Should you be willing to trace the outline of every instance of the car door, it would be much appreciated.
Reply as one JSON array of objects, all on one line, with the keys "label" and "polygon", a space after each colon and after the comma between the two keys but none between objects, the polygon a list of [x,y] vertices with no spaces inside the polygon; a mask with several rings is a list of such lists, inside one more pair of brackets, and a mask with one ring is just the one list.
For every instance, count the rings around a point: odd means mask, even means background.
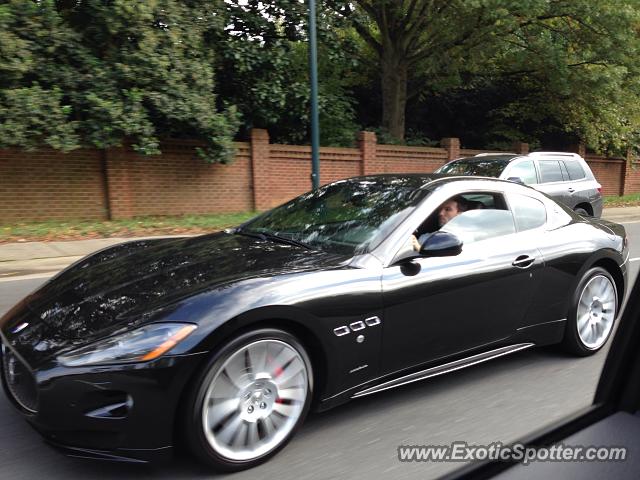
[{"label": "car door", "polygon": [[567,205],[571,202],[569,187],[565,181],[562,171],[563,167],[558,159],[539,159],[537,161],[540,174],[540,184],[534,186],[536,189],[547,194],[556,200]]},{"label": "car door", "polygon": [[465,212],[452,220],[442,228],[460,236],[464,243],[460,254],[448,257],[418,258],[413,261],[388,266],[383,270],[382,281],[385,322],[382,362],[383,373],[389,373],[478,347],[509,337],[519,327],[530,300],[536,271],[542,266],[542,260],[531,235],[516,233],[513,217],[509,210],[483,209]]},{"label": "car door", "polygon": [[590,204],[600,196],[599,192],[595,187],[592,182],[588,181],[586,173],[578,160],[574,159],[566,159],[562,161],[563,171],[567,177],[567,199],[566,204],[573,209],[578,205],[582,203],[586,203]]}]

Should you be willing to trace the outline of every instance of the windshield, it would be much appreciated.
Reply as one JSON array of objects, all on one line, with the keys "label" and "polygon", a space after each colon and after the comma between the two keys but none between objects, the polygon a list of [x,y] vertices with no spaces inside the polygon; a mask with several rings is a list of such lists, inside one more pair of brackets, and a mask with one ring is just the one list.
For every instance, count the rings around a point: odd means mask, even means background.
[{"label": "windshield", "polygon": [[302,195],[281,206],[269,211],[244,225],[240,231],[246,233],[259,233],[275,235],[303,243],[311,247],[337,253],[355,254],[364,252],[378,245],[430,192],[422,187],[425,181],[419,177],[369,179],[365,178],[339,181]]},{"label": "windshield", "polygon": [[461,159],[449,163],[437,170],[438,173],[480,176],[499,177],[504,169],[509,163],[511,157],[498,156],[477,158]]}]

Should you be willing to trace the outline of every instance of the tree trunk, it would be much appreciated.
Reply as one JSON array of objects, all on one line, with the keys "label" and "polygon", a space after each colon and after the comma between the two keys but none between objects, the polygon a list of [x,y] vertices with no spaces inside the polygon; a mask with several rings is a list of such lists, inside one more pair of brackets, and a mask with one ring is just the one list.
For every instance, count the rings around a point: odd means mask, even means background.
[{"label": "tree trunk", "polygon": [[399,140],[403,140],[405,132],[405,114],[407,99],[407,71],[408,69],[406,61],[392,52],[384,51],[381,59],[382,75],[382,100],[383,104],[382,115],[382,125],[393,137]]}]

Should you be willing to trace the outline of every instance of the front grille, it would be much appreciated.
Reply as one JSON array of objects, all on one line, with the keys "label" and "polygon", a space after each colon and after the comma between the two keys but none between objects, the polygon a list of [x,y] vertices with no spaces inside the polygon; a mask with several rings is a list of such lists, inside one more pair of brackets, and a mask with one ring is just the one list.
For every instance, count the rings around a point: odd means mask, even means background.
[{"label": "front grille", "polygon": [[4,377],[7,389],[17,404],[30,413],[36,413],[38,405],[37,391],[35,379],[25,364],[8,348],[3,343],[2,348],[2,364]]}]

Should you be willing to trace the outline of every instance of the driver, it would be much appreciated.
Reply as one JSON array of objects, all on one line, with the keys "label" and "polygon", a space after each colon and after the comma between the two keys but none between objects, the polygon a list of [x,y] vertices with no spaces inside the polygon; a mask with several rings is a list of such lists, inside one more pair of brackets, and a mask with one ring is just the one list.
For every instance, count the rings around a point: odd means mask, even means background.
[{"label": "driver", "polygon": [[[462,196],[455,196],[441,204],[438,209],[438,223],[439,229],[447,223],[447,222],[461,213],[468,210],[468,203]],[[418,238],[414,235],[411,235],[411,240],[412,246],[415,251],[420,251],[421,245],[422,243],[430,233],[425,233]]]}]

